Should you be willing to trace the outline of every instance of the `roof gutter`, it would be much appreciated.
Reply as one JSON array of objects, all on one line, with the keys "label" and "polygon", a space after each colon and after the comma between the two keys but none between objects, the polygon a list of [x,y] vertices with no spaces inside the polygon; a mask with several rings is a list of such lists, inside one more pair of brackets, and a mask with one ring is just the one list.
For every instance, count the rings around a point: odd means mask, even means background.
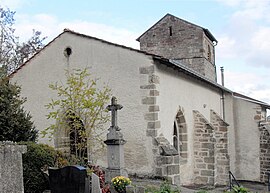
[{"label": "roof gutter", "polygon": [[174,60],[154,56],[153,59],[158,61],[167,66],[182,72],[185,74],[186,74],[201,81],[206,83],[216,88],[221,89],[221,90],[232,94],[234,92],[230,90],[207,78],[203,76],[197,72],[185,66],[179,62],[178,62]]}]

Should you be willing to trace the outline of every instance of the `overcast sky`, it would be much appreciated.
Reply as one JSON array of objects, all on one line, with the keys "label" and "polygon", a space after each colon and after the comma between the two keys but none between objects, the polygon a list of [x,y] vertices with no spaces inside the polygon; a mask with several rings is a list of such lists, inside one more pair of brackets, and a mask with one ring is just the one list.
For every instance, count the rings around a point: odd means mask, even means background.
[{"label": "overcast sky", "polygon": [[209,29],[218,41],[216,48],[216,62],[218,74],[221,66],[224,66],[225,72],[225,86],[232,90],[266,102],[270,103],[270,0],[97,0],[95,1],[89,0],[6,0],[0,0],[1,7],[8,7],[12,10],[16,11],[16,33],[22,40],[27,39],[34,29],[41,31],[44,36],[48,36],[48,41],[52,39],[60,33],[66,28],[82,33],[116,43],[139,49],[139,43],[134,40],[141,35],[141,34],[154,24],[167,13],[173,14],[178,17],[203,27]]}]

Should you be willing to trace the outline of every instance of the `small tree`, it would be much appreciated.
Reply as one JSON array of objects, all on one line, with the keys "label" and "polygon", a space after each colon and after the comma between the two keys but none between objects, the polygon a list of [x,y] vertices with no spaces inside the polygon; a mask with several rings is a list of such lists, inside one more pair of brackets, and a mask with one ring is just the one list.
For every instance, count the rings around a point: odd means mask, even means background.
[{"label": "small tree", "polygon": [[103,125],[109,120],[108,114],[105,110],[105,105],[107,104],[110,97],[110,89],[105,85],[102,90],[97,88],[97,80],[91,79],[87,69],[82,70],[76,69],[70,73],[66,70],[66,84],[50,84],[49,86],[52,90],[57,92],[59,99],[52,99],[50,103],[46,107],[52,111],[48,115],[48,119],[53,119],[57,121],[42,132],[44,135],[49,134],[53,136],[56,132],[58,128],[68,128],[70,139],[70,151],[81,164],[87,160],[87,151],[91,160],[87,161],[94,161],[93,157],[96,153],[101,151],[104,146],[102,135],[104,133],[104,129]]},{"label": "small tree", "polygon": [[7,78],[0,78],[0,110],[1,108],[0,115],[0,141],[5,141],[5,140],[17,142],[22,141],[35,141],[37,138],[37,131],[36,131],[32,121],[31,122],[31,117],[29,113],[24,110],[22,105],[26,100],[25,98],[21,98],[20,95],[21,88],[15,84],[11,84]]}]

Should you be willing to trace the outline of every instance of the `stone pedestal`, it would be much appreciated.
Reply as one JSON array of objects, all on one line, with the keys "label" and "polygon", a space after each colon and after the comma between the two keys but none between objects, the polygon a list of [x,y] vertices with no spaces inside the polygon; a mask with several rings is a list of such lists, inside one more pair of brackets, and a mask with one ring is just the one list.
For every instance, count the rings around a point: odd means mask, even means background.
[{"label": "stone pedestal", "polygon": [[107,135],[107,140],[104,142],[107,146],[107,153],[108,163],[108,167],[106,171],[106,180],[110,181],[113,177],[118,176],[126,176],[127,178],[127,172],[125,168],[124,157],[124,145],[126,142],[123,138],[122,133],[119,131],[114,130],[116,129],[110,128],[110,132]]},{"label": "stone pedestal", "polygon": [[111,179],[117,176],[128,176],[127,172],[125,168],[124,159],[124,145],[126,142],[123,138],[123,136],[121,132],[120,133],[120,129],[117,125],[117,110],[118,110],[122,109],[122,105],[117,104],[117,101],[115,97],[112,97],[111,103],[112,104],[107,107],[108,110],[112,112],[112,124],[107,135],[107,140],[103,142],[107,145],[107,148],[108,167],[106,171],[106,175],[105,178],[106,182],[111,182]]}]

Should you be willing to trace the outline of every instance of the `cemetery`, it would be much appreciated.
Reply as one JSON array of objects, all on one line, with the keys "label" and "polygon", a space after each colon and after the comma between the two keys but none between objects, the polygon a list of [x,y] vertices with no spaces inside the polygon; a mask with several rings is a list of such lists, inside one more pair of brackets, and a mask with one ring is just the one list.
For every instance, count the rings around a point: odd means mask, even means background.
[{"label": "cemetery", "polygon": [[[152,179],[152,181],[148,179],[139,179],[133,178],[137,183],[137,185],[133,186],[131,181],[128,177],[128,172],[125,168],[125,163],[123,147],[126,142],[120,128],[117,124],[117,111],[122,109],[124,107],[117,103],[116,97],[112,97],[111,104],[107,106],[107,110],[111,112],[111,125],[108,132],[106,141],[103,142],[107,145],[108,168],[104,169],[94,165],[81,166],[77,165],[71,165],[60,168],[50,167],[46,168],[47,172],[44,172],[44,179],[46,175],[49,185],[49,189],[42,191],[45,193],[111,193],[109,192],[118,193],[134,193],[155,192],[168,193],[172,192],[177,193],[181,191],[180,187],[172,187],[166,179]],[[13,142],[0,142],[0,171],[1,177],[0,186],[1,192],[5,193],[9,192],[16,193],[24,193],[22,155],[27,152],[27,145],[20,145]],[[228,187],[223,187],[213,190],[213,192],[230,192],[247,192],[247,189],[242,187],[232,186],[232,191],[228,191]],[[189,192],[206,193],[209,191],[198,189],[196,190],[186,189],[182,187],[183,192]]]}]

